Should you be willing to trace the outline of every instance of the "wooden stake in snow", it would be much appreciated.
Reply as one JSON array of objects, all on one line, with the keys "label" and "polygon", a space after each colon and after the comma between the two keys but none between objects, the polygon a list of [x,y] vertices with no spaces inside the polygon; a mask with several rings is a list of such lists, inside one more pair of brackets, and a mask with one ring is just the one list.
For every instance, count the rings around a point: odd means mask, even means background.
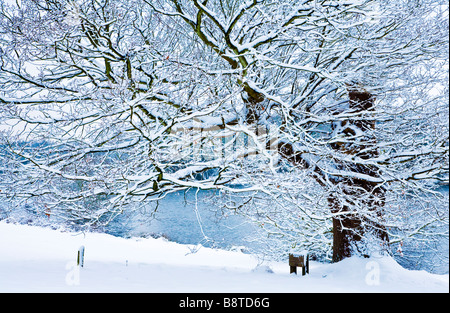
[{"label": "wooden stake in snow", "polygon": [[77,260],[77,264],[78,266],[83,267],[84,265],[84,252],[85,248],[86,247],[82,246],[78,249]]}]

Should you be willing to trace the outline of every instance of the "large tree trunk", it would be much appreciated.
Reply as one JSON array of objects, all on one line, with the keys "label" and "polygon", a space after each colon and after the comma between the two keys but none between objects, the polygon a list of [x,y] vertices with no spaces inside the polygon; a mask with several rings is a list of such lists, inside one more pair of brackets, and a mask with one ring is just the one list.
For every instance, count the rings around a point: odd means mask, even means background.
[{"label": "large tree trunk", "polygon": [[[374,212],[376,216],[381,217],[381,209],[384,205],[384,189],[379,187],[376,183],[359,179],[341,179],[338,183],[343,194],[331,194],[328,198],[330,209],[333,214],[333,261],[337,262],[345,258],[350,257],[359,244],[365,232],[369,231],[374,234],[384,242],[388,242],[387,233],[383,226],[373,219],[369,220],[339,199],[346,198],[346,203],[358,201],[363,203],[367,210]],[[355,156],[365,160],[378,156],[375,139],[372,132],[375,128],[375,120],[368,118],[364,120],[360,117],[354,120],[342,121],[339,129],[345,140],[332,144],[332,148],[339,152]],[[357,113],[374,111],[374,98],[368,91],[358,87],[348,86],[349,100],[349,112]],[[264,100],[264,96],[247,88],[247,94],[246,103],[248,112],[247,119],[248,124],[257,123],[261,112],[261,104]],[[304,160],[300,152],[296,151],[291,143],[279,141],[278,146],[278,154],[295,166],[309,169],[310,165]],[[370,166],[341,162],[340,166],[353,172],[378,177],[377,169]],[[322,173],[317,169],[312,169],[319,178]],[[353,137],[358,133],[366,134],[358,138]],[[358,253],[365,254],[361,249]],[[361,197],[366,200],[361,201]]]},{"label": "large tree trunk", "polygon": [[337,262],[352,255],[353,250],[355,243],[361,241],[361,218],[356,214],[351,214],[348,209],[348,207],[342,207],[338,204],[337,197],[331,196],[328,199],[331,210],[333,214],[337,214],[333,218],[333,225],[333,262]]},{"label": "large tree trunk", "polygon": [[[342,189],[342,194],[333,193],[328,198],[330,209],[333,214],[333,262],[338,262],[345,258],[350,257],[353,253],[357,253],[366,256],[367,251],[364,243],[360,242],[364,235],[370,232],[373,240],[377,240],[379,244],[384,245],[388,244],[388,235],[384,226],[377,221],[382,215],[382,209],[384,205],[384,190],[369,182],[358,180],[347,181]],[[360,208],[356,209],[342,203],[341,198],[346,198],[346,204],[353,199],[360,202]],[[362,214],[361,209],[367,211]],[[367,217],[371,214],[371,218]]]},{"label": "large tree trunk", "polygon": [[[353,252],[364,254],[363,248],[359,244],[365,233],[370,232],[384,244],[388,242],[388,236],[385,228],[375,219],[381,217],[384,200],[384,189],[373,182],[360,179],[345,178],[339,181],[341,194],[334,193],[329,196],[328,200],[331,211],[334,215],[333,220],[333,261],[337,262],[351,256]],[[340,135],[347,139],[333,144],[332,148],[340,152],[358,157],[364,160],[378,156],[378,151],[376,147],[376,139],[372,133],[375,128],[375,120],[369,118],[363,119],[360,115],[359,119],[342,121],[340,127]],[[375,98],[367,91],[359,87],[349,86],[349,112],[358,113],[364,112],[368,114],[373,111]],[[346,162],[341,162],[340,167],[354,173],[368,175],[372,177],[380,177],[376,167]],[[361,208],[366,210],[376,218],[369,219],[360,213]],[[359,201],[359,209],[350,207],[346,204]],[[363,136],[354,136],[359,133],[363,133]],[[339,201],[345,197],[345,201]]]}]

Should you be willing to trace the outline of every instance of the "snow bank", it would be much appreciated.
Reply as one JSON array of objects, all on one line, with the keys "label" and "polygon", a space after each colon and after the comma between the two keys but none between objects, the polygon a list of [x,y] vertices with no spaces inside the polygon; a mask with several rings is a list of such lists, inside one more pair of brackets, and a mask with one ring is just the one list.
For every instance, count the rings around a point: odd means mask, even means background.
[{"label": "snow bank", "polygon": [[[97,233],[76,234],[51,229],[0,222],[0,292],[163,292],[178,293],[183,292],[198,293],[233,292],[250,293],[269,292],[273,293],[312,292],[449,292],[449,275],[436,275],[421,271],[410,271],[399,266],[392,258],[384,257],[365,259],[354,257],[335,264],[324,264],[310,261],[310,276],[290,275],[288,263],[266,262],[262,264],[253,256],[244,253],[212,249],[196,246],[179,244],[162,239],[125,239]],[[77,252],[81,245],[85,247],[85,260],[83,269],[76,266]]]}]

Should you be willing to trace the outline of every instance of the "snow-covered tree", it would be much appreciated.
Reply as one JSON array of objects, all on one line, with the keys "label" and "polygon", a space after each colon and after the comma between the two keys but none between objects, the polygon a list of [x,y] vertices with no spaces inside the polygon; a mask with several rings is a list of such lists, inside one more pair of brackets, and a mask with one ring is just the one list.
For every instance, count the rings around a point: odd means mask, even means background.
[{"label": "snow-covered tree", "polygon": [[[2,196],[12,201],[35,201],[46,206],[47,212],[87,225],[104,224],[128,208],[158,200],[172,192],[194,188],[217,190],[223,197],[217,206],[241,212],[266,229],[281,250],[296,247],[308,249],[318,256],[338,261],[355,253],[366,254],[413,236],[448,236],[448,215],[445,198],[434,190],[437,181],[448,183],[448,8],[445,2],[361,0],[338,1],[206,0],[61,1],[23,0],[14,5],[2,4],[0,46],[0,91],[2,134]],[[417,202],[419,206],[407,207],[407,196]],[[408,223],[401,219],[402,214],[408,214]]]}]

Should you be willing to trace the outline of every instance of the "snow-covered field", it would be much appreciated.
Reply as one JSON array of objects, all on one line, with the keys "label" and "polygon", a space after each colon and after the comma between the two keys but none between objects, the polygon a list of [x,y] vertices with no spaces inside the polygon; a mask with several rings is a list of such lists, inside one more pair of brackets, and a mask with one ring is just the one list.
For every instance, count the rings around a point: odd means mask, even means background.
[{"label": "snow-covered field", "polygon": [[[253,256],[239,252],[226,251],[179,244],[162,239],[126,239],[98,233],[72,233],[32,226],[19,225],[0,222],[0,292],[153,292],[176,293],[263,293],[360,292],[449,292],[449,275],[436,275],[421,271],[412,271],[404,269],[389,257],[379,257],[368,259],[354,257],[335,264],[326,264],[311,261],[310,274],[305,276],[290,274],[287,262],[266,262],[262,264]],[[85,263],[83,269],[76,266],[77,252],[81,245],[85,247]]]}]

